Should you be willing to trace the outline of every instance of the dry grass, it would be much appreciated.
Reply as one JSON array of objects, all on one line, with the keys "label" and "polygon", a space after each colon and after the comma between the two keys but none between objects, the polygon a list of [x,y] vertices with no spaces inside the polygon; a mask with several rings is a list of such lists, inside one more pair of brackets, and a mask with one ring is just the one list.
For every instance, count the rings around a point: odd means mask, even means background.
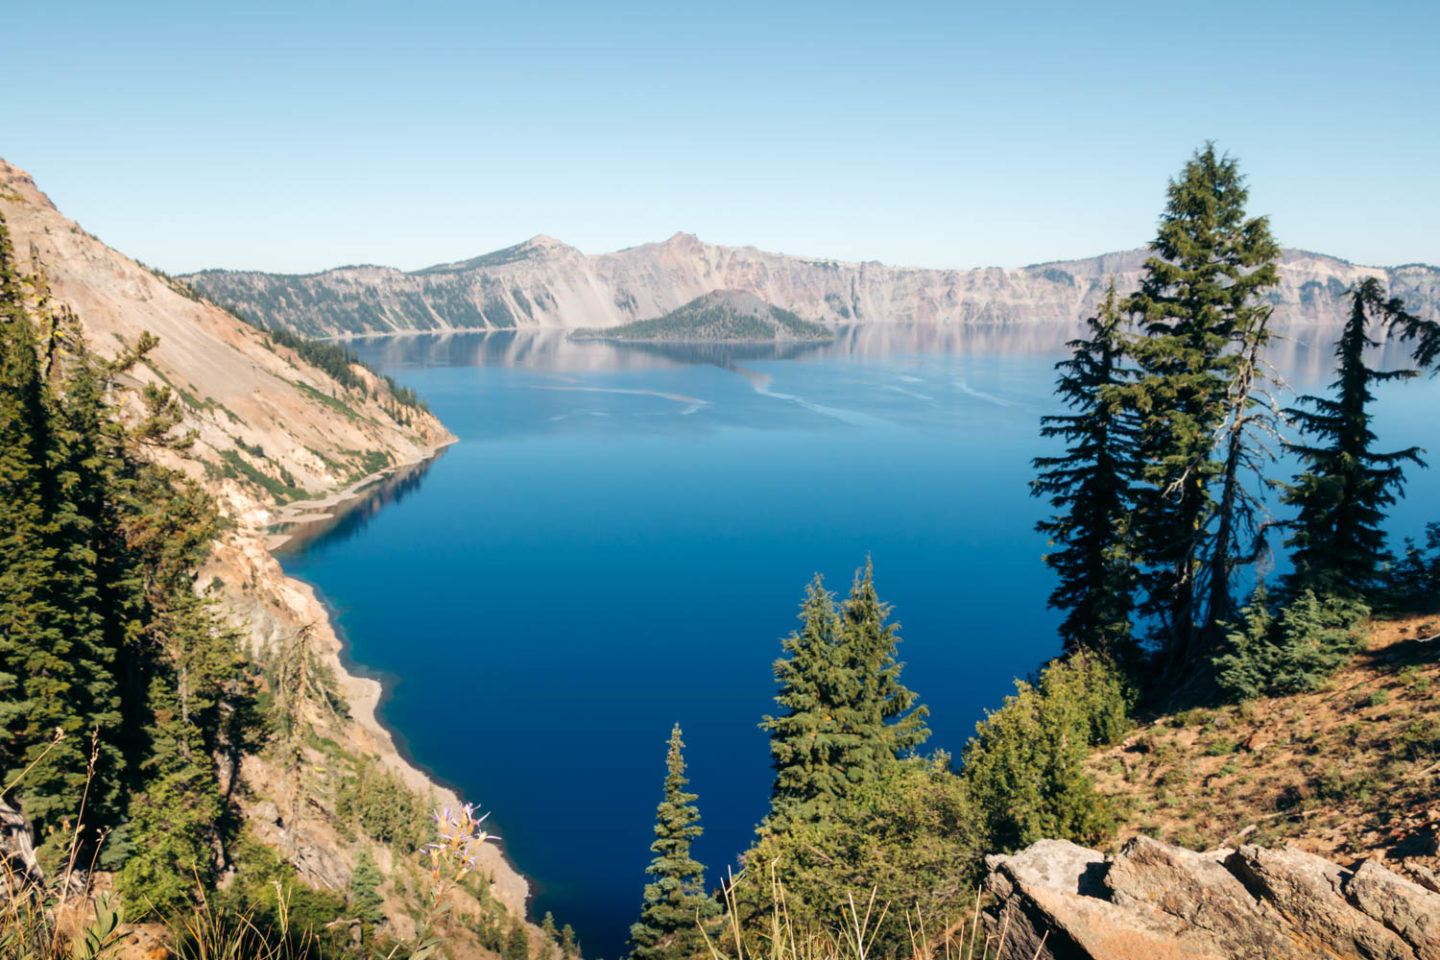
[{"label": "dry grass", "polygon": [[1440,830],[1440,701],[1440,615],[1376,623],[1368,648],[1317,692],[1209,710],[1193,710],[1147,723],[1118,745],[1093,755],[1088,763],[1101,791],[1117,799],[1124,826],[1117,843],[1141,833],[1196,849],[1296,838],[1305,849],[1336,859],[1365,856],[1418,856],[1421,866],[1440,866],[1426,840]]},{"label": "dry grass", "polygon": [[[981,909],[984,897],[978,890],[967,915],[943,927],[934,939],[925,932],[935,924],[917,911],[905,915],[910,935],[908,953],[892,951],[883,955],[876,949],[876,936],[891,907],[877,901],[873,890],[867,898],[849,897],[839,908],[832,924],[810,928],[794,922],[788,909],[785,888],[777,879],[773,863],[769,869],[770,907],[761,930],[743,928],[735,895],[737,880],[733,875],[722,891],[725,921],[721,932],[712,940],[701,927],[710,960],[992,960],[1013,955],[1006,953],[1008,916],[998,929],[992,929]],[[1044,950],[1043,939],[1035,957]]]}]

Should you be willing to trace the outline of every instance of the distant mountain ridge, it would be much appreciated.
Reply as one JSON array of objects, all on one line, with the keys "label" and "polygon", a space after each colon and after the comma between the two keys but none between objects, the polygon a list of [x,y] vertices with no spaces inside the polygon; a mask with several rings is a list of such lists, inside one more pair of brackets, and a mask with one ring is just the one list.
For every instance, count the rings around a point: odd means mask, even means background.
[{"label": "distant mountain ridge", "polygon": [[[704,294],[726,289],[745,291],[805,319],[830,325],[888,323],[949,324],[1070,324],[1092,311],[1111,274],[1123,292],[1136,287],[1147,250],[1138,249],[1072,261],[1056,261],[1012,269],[940,270],[802,257],[705,243],[682,232],[664,241],[591,256],[550,237],[542,236],[479,257],[408,272],[381,266],[351,266],[301,276],[211,269],[184,277],[203,295],[257,320],[314,336],[527,328],[607,328],[664,315]],[[1440,315],[1440,268],[1422,264],[1369,268],[1320,254],[1286,248],[1280,267],[1281,284],[1271,292],[1279,324],[1339,324],[1344,314],[1343,291],[1365,277],[1378,277],[1414,311]]]},{"label": "distant mountain ridge", "polygon": [[721,290],[705,294],[660,317],[634,321],[617,327],[580,329],[573,332],[572,336],[647,342],[773,343],[801,341],[812,342],[833,339],[833,331],[822,324],[802,319],[793,313],[767,303],[751,293],[734,290]]}]

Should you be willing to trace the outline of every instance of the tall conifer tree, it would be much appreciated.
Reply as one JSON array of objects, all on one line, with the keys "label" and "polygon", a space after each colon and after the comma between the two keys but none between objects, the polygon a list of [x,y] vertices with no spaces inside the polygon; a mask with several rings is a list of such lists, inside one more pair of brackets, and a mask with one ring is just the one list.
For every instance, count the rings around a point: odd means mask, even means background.
[{"label": "tall conifer tree", "polygon": [[891,606],[881,601],[875,590],[872,561],[868,557],[863,571],[857,570],[852,589],[841,608],[840,661],[842,665],[840,696],[832,708],[842,730],[852,735],[841,741],[840,765],[850,789],[877,779],[899,757],[911,753],[930,736],[924,721],[929,708],[918,703],[918,696],[899,681],[903,666],[897,659],[898,625],[889,621]]},{"label": "tall conifer tree", "polygon": [[846,779],[841,766],[841,755],[854,747],[855,734],[842,728],[834,712],[842,682],[840,658],[841,620],[832,594],[825,590],[822,578],[817,574],[807,588],[800,615],[802,626],[782,641],[783,657],[774,663],[775,677],[781,687],[775,701],[786,710],[779,716],[766,716],[760,726],[769,732],[772,761],[776,772],[768,826],[783,830],[794,821],[811,821],[822,818],[846,791]]},{"label": "tall conifer tree", "polygon": [[1246,348],[1270,310],[1259,295],[1279,281],[1275,263],[1280,253],[1265,218],[1246,217],[1247,192],[1236,162],[1207,143],[1169,185],[1167,206],[1137,293],[1126,300],[1123,308],[1135,316],[1144,334],[1131,341],[1138,379],[1127,394],[1139,418],[1139,454],[1144,465],[1143,484],[1137,491],[1137,541],[1144,563],[1144,612],[1159,620],[1165,665],[1175,680],[1208,661],[1218,638],[1207,620],[1217,606],[1214,592],[1228,586],[1206,582],[1232,559],[1206,552],[1215,532],[1217,504],[1213,486],[1226,468],[1216,449],[1232,405],[1234,382]]},{"label": "tall conifer tree", "polygon": [[1066,652],[1089,648],[1132,663],[1131,623],[1136,577],[1130,534],[1132,489],[1138,472],[1133,419],[1116,391],[1125,381],[1126,328],[1112,280],[1097,314],[1087,320],[1089,338],[1071,341],[1072,357],[1058,364],[1057,394],[1072,413],[1042,417],[1041,436],[1063,439],[1067,444],[1065,455],[1034,459],[1039,475],[1032,483],[1032,495],[1045,496],[1060,513],[1037,524],[1037,530],[1048,535],[1053,549],[1044,558],[1061,580],[1050,596],[1049,606],[1067,613],[1059,629]]},{"label": "tall conifer tree", "polygon": [[1289,444],[1289,450],[1300,457],[1306,468],[1287,489],[1283,500],[1299,509],[1286,544],[1291,547],[1294,570],[1287,584],[1296,595],[1308,588],[1321,595],[1364,596],[1374,585],[1380,564],[1387,555],[1382,525],[1387,507],[1401,494],[1404,462],[1423,465],[1418,446],[1387,453],[1375,452],[1369,407],[1374,384],[1418,376],[1416,369],[1381,371],[1365,364],[1365,350],[1378,342],[1370,336],[1374,328],[1423,331],[1424,322],[1405,312],[1399,299],[1387,299],[1379,281],[1369,277],[1351,292],[1351,312],[1334,350],[1339,369],[1333,397],[1308,396],[1301,398],[1301,406],[1287,411],[1311,443]]},{"label": "tall conifer tree", "polygon": [[632,956],[637,960],[679,960],[700,955],[702,946],[701,925],[718,916],[719,906],[704,890],[703,866],[691,857],[691,843],[702,834],[695,795],[684,790],[687,784],[680,727],[676,723],[669,738],[664,795],[658,807],[654,841],[650,849],[655,856],[646,872],[655,879],[645,887],[640,920],[631,927]]},{"label": "tall conifer tree", "polygon": [[[0,618],[0,728],[4,733],[2,777],[35,763],[13,792],[41,843],[42,862],[51,867],[70,836],[60,825],[78,814],[95,739],[95,777],[85,803],[83,841],[93,840],[98,827],[118,817],[121,757],[113,741],[120,716],[114,661],[136,609],[125,606],[107,578],[113,561],[124,557],[114,502],[113,451],[104,428],[114,420],[104,401],[104,385],[82,340],[69,352],[67,368],[41,364],[40,355],[55,358],[60,336],[74,337],[73,318],[51,312],[43,278],[22,276],[5,225],[0,221],[0,428],[6,447],[0,467],[1,533],[7,547],[0,559],[0,586],[6,590]],[[48,342],[41,346],[36,321],[48,332]]]}]

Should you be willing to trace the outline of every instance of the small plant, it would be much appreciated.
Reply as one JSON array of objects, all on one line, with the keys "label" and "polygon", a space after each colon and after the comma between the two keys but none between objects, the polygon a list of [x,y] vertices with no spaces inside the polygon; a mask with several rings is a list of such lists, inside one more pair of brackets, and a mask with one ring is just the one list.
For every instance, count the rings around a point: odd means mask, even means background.
[{"label": "small plant", "polygon": [[431,816],[438,828],[438,839],[422,847],[432,881],[428,907],[416,930],[415,947],[408,960],[421,960],[434,954],[446,939],[436,935],[435,930],[440,919],[450,908],[445,902],[451,892],[477,867],[480,845],[499,838],[480,827],[489,814],[476,817],[474,804],[465,804],[457,809],[437,808]]},{"label": "small plant", "polygon": [[1382,688],[1371,692],[1364,702],[1366,706],[1373,707],[1383,706],[1388,703],[1390,698],[1389,691]]},{"label": "small plant", "polygon": [[1204,751],[1207,756],[1220,756],[1232,754],[1237,750],[1237,745],[1235,741],[1227,738],[1217,738],[1209,743]]}]

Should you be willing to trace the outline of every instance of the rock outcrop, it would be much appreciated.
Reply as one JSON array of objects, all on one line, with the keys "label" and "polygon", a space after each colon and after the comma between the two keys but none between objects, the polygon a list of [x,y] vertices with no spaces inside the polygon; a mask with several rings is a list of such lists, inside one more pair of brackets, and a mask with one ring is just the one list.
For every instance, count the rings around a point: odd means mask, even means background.
[{"label": "rock outcrop", "polygon": [[[1123,292],[1136,287],[1147,251],[1139,249],[1084,259],[1008,269],[937,270],[802,257],[704,243],[690,234],[677,234],[666,241],[593,256],[545,236],[482,257],[409,272],[378,266],[344,267],[305,276],[209,269],[184,279],[207,296],[262,321],[320,337],[374,333],[531,328],[607,328],[664,315],[704,294],[726,289],[744,291],[807,320],[832,325],[870,324],[1069,325],[1093,311],[1111,275]],[[1344,319],[1344,291],[1364,277],[1378,277],[1413,310],[1436,313],[1440,307],[1440,268],[1415,264],[1392,268],[1357,266],[1333,257],[1291,249],[1283,252],[1279,286],[1269,293],[1279,326],[1336,325]]]},{"label": "rock outcrop", "polygon": [[1367,957],[1379,960],[1440,960],[1440,894],[1400,877],[1371,859],[1350,870],[1315,855],[1292,849],[1266,849],[1254,846],[1199,853],[1136,836],[1112,858],[1065,841],[1043,840],[1014,855],[988,858],[987,890],[996,898],[986,918],[990,936],[1004,942],[999,955],[1006,960],[1039,957],[1057,960],[1203,960]]}]

